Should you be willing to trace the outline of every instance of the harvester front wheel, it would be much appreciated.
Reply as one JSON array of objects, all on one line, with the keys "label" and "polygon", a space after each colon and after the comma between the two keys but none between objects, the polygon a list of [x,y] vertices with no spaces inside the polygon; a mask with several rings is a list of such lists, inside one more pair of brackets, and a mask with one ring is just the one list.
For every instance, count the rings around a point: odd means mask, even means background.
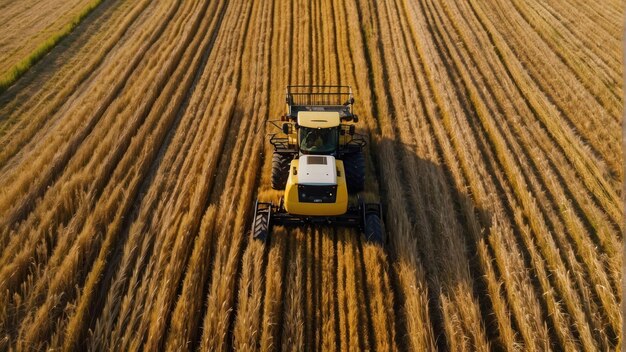
[{"label": "harvester front wheel", "polygon": [[273,189],[278,190],[284,190],[288,177],[290,164],[294,156],[287,154],[274,152],[272,160],[272,169],[271,184]]},{"label": "harvester front wheel", "polygon": [[347,186],[349,193],[353,194],[364,190],[365,178],[365,162],[363,153],[359,151],[354,153],[346,154],[343,159],[344,166]]},{"label": "harvester front wheel", "polygon": [[371,213],[366,215],[365,220],[364,231],[365,239],[370,242],[377,243],[382,245],[384,242],[384,236],[383,232],[382,221],[379,215],[375,213]]}]

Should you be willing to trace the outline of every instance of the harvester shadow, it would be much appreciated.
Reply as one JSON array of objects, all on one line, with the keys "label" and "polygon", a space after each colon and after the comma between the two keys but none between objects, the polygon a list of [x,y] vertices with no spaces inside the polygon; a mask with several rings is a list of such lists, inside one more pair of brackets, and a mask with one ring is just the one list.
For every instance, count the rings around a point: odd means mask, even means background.
[{"label": "harvester shadow", "polygon": [[[386,334],[387,343],[398,346],[402,350],[411,350],[403,309],[407,298],[401,285],[396,262],[419,262],[423,268],[411,268],[424,271],[428,289],[429,315],[438,348],[445,351],[447,347],[441,301],[442,296],[453,296],[458,288],[473,291],[468,294],[478,300],[482,322],[490,341],[497,341],[498,326],[488,292],[483,280],[484,273],[476,254],[479,241],[485,237],[492,221],[491,212],[477,206],[467,192],[456,189],[451,170],[444,164],[437,164],[418,155],[416,147],[388,139],[370,142],[366,152],[368,158],[365,199],[372,202],[378,197],[383,206],[387,239],[383,254],[377,254],[376,263],[369,262],[363,252],[373,253],[371,247],[379,245],[368,241],[359,231],[324,226],[316,227],[308,226],[288,231],[285,235],[297,243],[291,249],[300,247],[308,261],[305,265],[302,284],[304,296],[312,295],[313,309],[303,304],[301,311],[305,312],[305,342],[308,349],[318,350],[322,331],[311,331],[320,328],[328,317],[321,313],[326,291],[332,289],[335,330],[335,347],[340,350],[341,344],[338,285],[347,285],[347,280],[356,280],[353,287],[362,292],[361,309],[365,310],[359,319],[366,329],[363,333],[371,346],[383,336],[373,320],[374,307],[370,305],[376,293],[369,291],[368,280],[372,280],[369,266],[386,261],[394,305],[395,334]],[[345,275],[339,283],[338,262],[347,260],[355,266],[353,279]],[[460,275],[450,267],[454,261],[469,267],[469,277]],[[287,255],[284,276],[294,269],[296,255]],[[324,275],[330,275],[331,288],[325,286]],[[329,238],[333,242],[332,253],[325,253],[331,248],[325,244]],[[478,231],[472,230],[470,222],[478,224]],[[302,231],[305,236],[296,238],[295,231]],[[361,350],[366,347],[361,338],[358,342]],[[307,276],[311,282],[310,293],[306,285]],[[353,250],[351,257],[345,249],[351,246]],[[406,260],[406,256],[417,256],[417,260]],[[494,349],[501,350],[502,346],[492,345]],[[310,242],[301,240],[311,236]],[[416,245],[406,246],[413,241]],[[335,269],[329,271],[329,264]]]},{"label": "harvester shadow", "polygon": [[[487,289],[483,280],[484,273],[476,254],[479,241],[485,238],[493,219],[489,210],[478,207],[467,191],[457,189],[452,171],[445,163],[436,163],[419,155],[416,146],[389,139],[382,139],[371,144],[370,152],[380,189],[380,195],[384,211],[387,236],[386,251],[390,265],[391,282],[394,295],[394,307],[396,323],[396,343],[403,349],[410,349],[406,323],[401,313],[406,301],[394,263],[403,262],[417,262],[421,264],[428,288],[429,314],[437,346],[441,350],[447,350],[448,346],[446,340],[441,300],[442,295],[450,297],[455,289],[471,290],[470,294],[478,300],[482,321],[489,340],[497,341],[497,323]],[[460,275],[452,268],[456,262],[469,268],[470,277]],[[406,256],[418,256],[418,261],[407,261]],[[502,346],[491,346],[497,350]],[[436,150],[440,156],[442,150]],[[472,223],[477,225],[472,230]]]}]

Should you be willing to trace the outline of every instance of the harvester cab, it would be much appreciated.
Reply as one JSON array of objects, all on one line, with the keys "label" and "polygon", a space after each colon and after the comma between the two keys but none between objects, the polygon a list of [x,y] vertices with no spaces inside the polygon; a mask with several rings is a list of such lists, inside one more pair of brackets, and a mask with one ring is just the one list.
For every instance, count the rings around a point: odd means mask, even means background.
[{"label": "harvester cab", "polygon": [[354,123],[358,122],[358,117],[351,111],[354,100],[350,86],[288,86],[286,90],[287,113],[278,121],[269,121],[282,132],[270,134],[270,142],[273,146],[271,187],[285,192],[278,205],[257,200],[252,227],[253,237],[265,241],[273,225],[296,226],[315,225],[359,227],[368,241],[383,243],[382,211],[379,203],[366,203],[357,195],[356,204],[350,204],[349,195],[355,195],[365,189],[365,163],[363,149],[366,143],[363,135],[357,134]]}]

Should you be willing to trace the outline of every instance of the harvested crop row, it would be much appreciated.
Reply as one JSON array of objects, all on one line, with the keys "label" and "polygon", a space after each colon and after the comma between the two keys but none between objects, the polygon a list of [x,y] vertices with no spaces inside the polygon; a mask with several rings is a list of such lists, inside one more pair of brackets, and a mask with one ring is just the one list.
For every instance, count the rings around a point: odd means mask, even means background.
[{"label": "harvested crop row", "polygon": [[582,137],[606,164],[609,170],[619,179],[621,174],[621,153],[616,142],[619,138],[619,124],[610,112],[600,105],[578,81],[557,55],[548,46],[528,25],[517,11],[510,11],[507,5],[487,6],[479,5],[490,19],[497,30],[504,35],[511,44],[512,49],[542,90],[562,113],[562,124],[569,124],[575,128]]},{"label": "harvested crop row", "polygon": [[[608,306],[612,308],[609,309],[613,309],[614,305],[615,304],[611,304]],[[593,257],[597,257],[597,254],[593,255],[591,256]],[[467,16],[467,15],[463,17],[465,18],[469,17]],[[547,257],[549,258],[550,256],[548,255]],[[591,275],[592,277],[595,275]],[[588,234],[585,235],[588,236]],[[488,61],[490,60],[485,60]]]},{"label": "harvested crop row", "polygon": [[546,4],[548,3],[538,3],[548,12],[553,15],[554,19],[559,22],[581,41],[585,43],[586,47],[581,49],[586,52],[590,51],[598,54],[598,59],[621,71],[622,56],[620,48],[621,36],[617,35],[616,28],[619,32],[620,25],[612,24],[607,21],[599,21],[595,20],[593,15],[579,6],[572,6],[565,1]]},{"label": "harvested crop row", "polygon": [[[206,69],[196,80],[191,99],[182,114],[180,134],[174,132],[174,139],[166,155],[176,160],[172,168],[164,165],[162,177],[169,180],[163,183],[172,185],[162,195],[168,202],[158,201],[158,197],[147,197],[146,210],[154,206],[149,202],[157,202],[157,215],[163,222],[149,225],[152,241],[147,247],[148,252],[143,252],[140,257],[147,259],[145,271],[134,271],[132,280],[140,285],[138,291],[129,286],[124,301],[123,310],[115,324],[114,346],[138,346],[144,343],[160,345],[166,343],[164,333],[155,334],[153,329],[166,329],[167,327],[151,321],[153,317],[140,314],[134,307],[139,304],[147,310],[163,310],[161,314],[170,314],[170,309],[183,310],[180,300],[175,306],[173,297],[169,295],[169,302],[163,299],[177,285],[162,285],[158,277],[175,274],[169,282],[180,282],[183,268],[190,248],[181,240],[195,235],[198,230],[196,221],[201,215],[210,195],[214,192],[213,183],[205,181],[207,175],[213,175],[221,160],[223,144],[233,112],[234,90],[230,89],[229,71],[220,79],[213,79],[221,73],[219,67],[236,57],[239,44],[231,41],[230,33],[221,31],[223,24],[238,19],[237,7],[229,8],[223,5],[214,4],[206,11],[216,14],[206,19],[211,28],[220,28],[219,34],[207,32],[207,43],[211,48]],[[198,330],[187,330],[179,325],[174,325],[175,330],[168,338],[167,344],[178,344],[182,347],[191,343],[190,337],[197,336]],[[201,310],[197,309],[193,314],[177,313],[181,324],[197,326],[201,321]],[[190,280],[193,276],[183,280],[183,290],[195,290],[202,296],[208,281],[199,287],[187,288],[198,284]],[[209,228],[201,228],[201,235],[215,239],[214,230],[219,224],[210,225],[215,219],[204,218]],[[141,225],[153,217],[147,213],[138,219],[136,235],[141,236]],[[129,334],[128,325],[142,332],[138,339],[135,332]],[[178,227],[181,235],[176,235],[177,231],[161,231],[168,227]],[[206,277],[209,272],[210,260],[203,269]],[[230,76],[236,73],[237,67],[230,70]],[[209,243],[210,248],[209,253],[213,252],[214,244]],[[208,214],[214,218],[215,209]],[[222,57],[223,51],[232,53]],[[193,175],[201,178],[188,177],[184,175]],[[157,193],[159,183],[154,184]]]},{"label": "harvested crop row", "polygon": [[0,21],[3,25],[3,34],[0,38],[0,48],[4,48],[0,53],[0,82],[4,83],[10,70],[24,60],[36,50],[58,33],[63,31],[93,1],[85,0],[72,0],[63,2],[49,1],[29,1],[11,2],[0,7]]},{"label": "harvested crop row", "polygon": [[[163,128],[164,127],[169,125],[167,124],[173,120],[171,119],[161,119]],[[89,238],[85,237],[83,240],[84,235],[77,238],[79,238],[78,242],[83,241],[83,242]],[[35,291],[40,292],[45,289],[44,287],[40,287]],[[58,247],[56,252],[55,250],[55,255],[58,254],[63,253],[59,251],[61,249],[59,248]],[[64,263],[67,263],[71,265],[69,261],[67,259],[69,258],[65,258]],[[34,293],[35,297],[41,295],[41,293]],[[147,156],[145,157],[149,157],[150,154],[144,154],[146,153],[143,154]],[[91,243],[93,243],[93,245],[96,245],[97,243],[98,242],[94,243],[92,240]],[[86,259],[90,257],[91,256],[87,255],[85,257]],[[132,172],[128,174],[130,175],[128,176],[133,176]],[[149,143],[148,145],[143,146],[145,147],[150,147]],[[152,115],[157,117],[157,113],[156,113]],[[100,173],[93,173],[94,175],[98,175]],[[122,211],[123,211],[124,208],[123,207],[119,209]],[[144,167],[148,166],[150,164],[143,164],[144,165],[146,165]],[[90,223],[88,220],[87,224],[90,225]],[[154,149],[153,147],[153,150],[158,150],[158,148]],[[143,163],[136,164],[138,165],[142,165],[142,164]],[[163,131],[167,130],[165,129],[161,130]],[[136,141],[136,143],[139,143],[139,141]],[[100,144],[104,147],[106,144],[104,145]],[[158,128],[156,131],[157,131],[158,134]],[[153,137],[153,138],[158,136],[159,135]],[[88,233],[86,230],[85,233]],[[91,242],[86,242],[86,243],[90,243]],[[129,130],[132,131],[132,130],[133,129]],[[89,248],[88,245],[87,248]],[[174,115],[169,115],[172,116]],[[131,155],[133,154],[128,154]],[[96,183],[98,182],[97,180]]]},{"label": "harvested crop row", "polygon": [[[237,286],[238,295],[237,310],[233,325],[233,347],[242,350],[274,350],[281,347],[281,328],[285,319],[284,313],[285,306],[287,282],[291,282],[290,296],[297,294],[294,281],[288,281],[285,272],[286,256],[293,251],[291,238],[294,234],[288,233],[281,228],[275,228],[271,240],[271,244],[264,244],[250,239],[242,257],[241,276]],[[277,54],[288,52],[290,32],[289,28],[291,16],[272,16],[271,25],[274,29],[269,36],[270,54],[269,63],[272,68],[269,73],[270,90],[278,89],[277,86],[285,85],[290,72],[289,55]],[[268,104],[268,119],[276,115],[278,110],[284,107],[284,101],[277,96],[270,94]],[[290,13],[291,2],[282,3],[275,2],[271,13]],[[275,193],[262,186],[258,197],[269,197],[268,200],[277,201]],[[269,185],[269,174],[263,172],[260,176],[260,185]],[[263,171],[270,167],[271,158],[264,159]],[[272,152],[267,145],[263,146],[265,156]],[[249,236],[247,230],[243,236]]]},{"label": "harvested crop row", "polygon": [[[34,68],[15,84],[14,88],[3,96],[0,114],[4,117],[0,123],[0,144],[2,148],[0,155],[0,165],[4,166],[17,152],[24,153],[26,147],[33,147],[28,143],[34,138],[41,139],[52,130],[50,126],[58,122],[62,114],[57,112],[69,107],[69,102],[79,99],[79,95],[83,90],[80,86],[86,86],[90,80],[97,79],[102,63],[109,57],[113,57],[130,37],[127,33],[135,30],[140,27],[148,16],[140,16],[147,9],[149,1],[134,3],[127,1],[117,1],[108,6],[104,6],[95,11],[94,15],[84,22],[79,29],[67,38],[62,44],[43,59],[42,63]],[[75,67],[81,68],[78,72]],[[13,157],[12,163],[16,162]]]},{"label": "harvested crop row", "polygon": [[[78,264],[89,267],[93,260],[93,266],[87,275],[80,303],[75,314],[76,319],[70,319],[67,330],[67,338],[64,342],[64,348],[76,348],[76,344],[80,343],[82,331],[73,329],[75,323],[84,321],[83,317],[87,314],[96,298],[101,278],[109,258],[109,254],[115,246],[118,238],[123,216],[130,208],[139,190],[140,185],[156,156],[158,149],[153,143],[159,143],[171,127],[184,95],[175,96],[168,108],[163,101],[173,95],[172,90],[178,87],[188,87],[193,78],[193,71],[175,70],[173,64],[182,58],[183,67],[188,66],[193,56],[197,56],[193,50],[197,47],[200,36],[193,39],[188,35],[197,29],[204,9],[200,4],[191,4],[183,8],[178,18],[182,23],[187,18],[195,18],[184,32],[179,32],[185,27],[175,24],[170,35],[181,34],[183,39],[176,45],[168,45],[172,49],[171,60],[174,80],[179,82],[158,86],[159,76],[156,77],[157,87],[163,87],[162,95],[156,99],[154,107],[148,114],[146,122],[138,132],[139,138],[134,139],[126,153],[127,158],[123,159],[111,177],[112,181],[104,192],[109,195],[107,202],[99,202],[73,246],[80,246],[81,251],[74,249],[69,256],[64,259],[58,273],[75,272],[77,281],[85,277]],[[36,315],[49,314],[49,310],[55,309],[54,297],[65,289],[66,281],[57,275],[50,285],[46,303],[38,309]],[[104,231],[102,242],[90,238],[89,234],[98,231],[98,222],[110,223]],[[37,332],[36,338],[40,338],[42,329],[36,322],[27,332],[26,341],[33,339],[30,331]],[[130,155],[141,155],[137,163]],[[183,55],[183,48],[188,48],[191,54]],[[165,55],[170,54],[167,47],[161,52]],[[168,74],[168,69],[161,71],[164,76]],[[78,329],[85,329],[84,324],[80,324]],[[66,298],[71,303],[72,296]],[[145,135],[147,143],[142,140]]]},{"label": "harvested crop row", "polygon": [[[353,231],[347,232],[336,230],[336,263],[337,267],[336,280],[340,280],[344,275],[345,285],[340,282],[335,284],[336,290],[335,335],[339,337],[339,348],[358,349],[371,344],[372,348],[380,350],[396,350],[397,344],[395,330],[396,314],[393,310],[394,304],[388,258],[378,245],[358,240],[360,233]],[[342,46],[338,38],[343,38],[344,43],[350,35],[339,14],[345,11],[342,4],[334,4],[330,2],[322,2],[322,18],[335,18],[335,20],[324,23],[325,32],[324,37],[333,39],[324,42],[325,46],[323,52],[330,53],[323,77],[325,81],[334,81],[338,78],[340,82],[354,82],[355,78],[349,74],[348,67],[352,67],[353,63],[346,60],[350,53],[349,45]],[[377,193],[378,187],[372,164],[368,163],[368,173],[366,177],[366,189],[371,190],[372,194],[366,193],[365,197]],[[369,329],[355,329],[355,325],[346,322],[358,320],[359,311],[368,313],[366,320],[361,319],[363,326],[367,325]],[[378,197],[372,197],[371,201],[378,201]],[[362,267],[361,273],[357,272],[359,266]]]},{"label": "harvested crop row", "polygon": [[[28,271],[30,258],[35,252],[43,250],[42,255],[38,255],[34,266],[37,270],[28,281],[37,282],[32,277],[39,278],[39,273],[45,269],[45,264],[50,257],[53,262],[62,258],[75,237],[73,233],[84,221],[91,207],[85,204],[87,201],[94,202],[93,196],[87,196],[88,192],[84,191],[72,192],[66,194],[68,198],[76,197],[74,200],[67,199],[64,207],[58,207],[58,192],[54,189],[48,189],[47,196],[55,200],[48,204],[45,199],[38,202],[37,208],[31,213],[26,221],[18,225],[8,226],[8,222],[4,225],[5,232],[3,236],[5,241],[11,240],[2,253],[4,263],[10,263],[13,268],[9,267],[12,282],[3,277],[2,282],[10,292],[19,292],[19,295],[25,298],[32,289],[33,284],[25,286],[16,291],[21,279],[26,279],[20,274]],[[72,184],[76,185],[76,181],[72,183],[58,182],[54,185],[58,190],[66,188]],[[57,236],[49,237],[45,234],[56,230],[61,233]],[[70,224],[63,222],[68,220],[61,220],[66,216],[72,216],[74,220]],[[14,233],[9,236],[9,230],[15,226]],[[28,160],[27,165],[35,165],[33,160]],[[83,182],[90,182],[90,178],[85,179],[82,175]],[[69,172],[70,176],[77,176],[74,172]],[[3,217],[3,221],[8,221],[7,217]],[[80,209],[79,204],[86,205]],[[9,188],[15,191],[20,188]],[[51,167],[49,161],[46,166]],[[11,287],[13,281],[16,285]],[[58,240],[59,246],[55,247]],[[72,165],[78,166],[78,162]],[[22,199],[27,196],[21,195]],[[63,213],[66,208],[68,212]],[[64,231],[63,227],[68,227]]]},{"label": "harvested crop row", "polygon": [[[564,221],[568,231],[574,239],[588,242],[580,247],[586,248],[590,247],[589,242],[593,237],[591,234],[584,231],[584,227],[578,218],[576,214],[570,212],[563,214],[563,220],[557,218],[550,209],[559,207],[555,204],[551,207],[549,206],[551,199],[541,199],[540,205],[544,208],[544,212],[547,216],[552,218],[551,222],[553,226],[563,226],[558,223]],[[535,163],[543,166],[538,176],[545,177],[548,190],[553,195],[555,199],[561,199],[561,204],[568,201],[565,200],[566,196],[562,192],[561,185],[554,183],[554,176],[553,172],[557,172],[561,169],[567,169],[567,164],[560,165],[559,169],[551,170],[545,165],[546,155],[534,156],[538,151],[534,148],[529,148],[529,152]],[[534,138],[524,134],[525,130],[514,125],[521,138],[527,138],[525,142],[522,146],[534,145],[542,141],[529,141],[528,138]],[[595,230],[599,233],[609,233],[613,232],[611,236],[617,236],[615,229],[611,229],[611,226],[601,227]],[[615,249],[620,246],[614,242],[605,248],[606,253],[615,253]],[[518,143],[511,137],[507,137],[511,141],[507,143],[512,146],[517,153],[520,153]],[[584,255],[580,254],[584,258],[600,258],[598,253]],[[606,218],[601,221],[592,221],[596,224],[606,226]],[[533,180],[533,176],[529,171],[533,169],[528,166],[525,171]],[[500,105],[512,100],[508,98],[502,98]],[[558,228],[557,235],[558,235],[566,230],[562,228]],[[506,121],[499,121],[499,126],[506,126]],[[501,92],[494,89],[493,93],[496,97]],[[511,134],[504,127],[505,136]],[[567,182],[577,182],[576,178],[572,178]],[[572,193],[581,188],[571,188]],[[541,187],[535,192],[539,195],[542,188]],[[519,159],[523,160],[526,156],[520,156]],[[592,212],[597,209],[592,208],[588,211]],[[481,77],[477,73],[474,77]],[[566,178],[572,176],[565,174]],[[480,67],[480,61],[476,62]],[[595,272],[597,268],[589,272]],[[467,44],[471,47],[471,42]],[[498,116],[498,114],[493,114],[493,116]],[[568,226],[573,222],[573,226]],[[568,251],[562,248],[566,252]],[[582,214],[588,216],[590,215]]]},{"label": "harvested crop row", "polygon": [[[514,3],[517,9],[527,22],[539,35],[546,43],[573,72],[578,79],[593,95],[595,99],[604,107],[611,116],[619,121],[621,117],[621,93],[619,89],[621,74],[618,61],[614,61],[612,67],[607,67],[598,56],[586,50],[583,55],[579,54],[581,48],[585,48],[591,45],[590,43],[582,43],[566,29],[546,10],[537,6],[531,6],[527,9],[528,4]],[[616,42],[612,47],[619,47]],[[543,33],[555,33],[552,35]]]},{"label": "harvested crop row", "polygon": [[[159,13],[153,15],[159,24],[155,27],[144,26],[142,32],[134,33],[135,42],[129,58],[127,50],[107,66],[107,70],[101,73],[101,77],[90,85],[87,95],[88,104],[72,103],[67,111],[58,112],[65,116],[64,123],[51,126],[55,133],[50,133],[31,145],[33,150],[29,150],[18,158],[16,165],[3,168],[1,177],[6,184],[12,183],[13,187],[7,188],[0,199],[2,205],[4,225],[11,224],[15,227],[18,222],[24,218],[28,210],[34,205],[34,201],[58,176],[62,169],[76,179],[77,169],[88,163],[85,157],[73,158],[75,166],[67,166],[72,156],[85,150],[85,155],[93,154],[97,145],[88,143],[85,139],[94,140],[99,133],[103,136],[111,131],[110,126],[122,126],[120,119],[114,120],[112,117],[129,98],[123,101],[117,97],[124,86],[137,80],[137,65],[147,66],[142,59],[148,50],[163,33],[169,20],[175,14],[176,6],[164,6]],[[112,76],[117,78],[112,87],[94,84],[101,79],[111,79]],[[125,112],[126,115],[141,117],[148,107],[144,107],[137,113]],[[142,122],[141,118],[129,119],[130,126],[135,126]],[[39,169],[32,169],[46,164],[46,172],[39,172]],[[151,76],[156,75],[156,68],[144,68],[152,72]],[[152,103],[155,98],[153,93],[146,101]],[[2,226],[8,230],[12,227]],[[135,96],[134,101],[141,98]],[[71,134],[70,139],[64,137]],[[159,58],[153,57],[153,62]]]},{"label": "harvested crop row", "polygon": [[223,219],[218,235],[216,257],[212,275],[213,279],[207,298],[207,310],[204,319],[201,347],[205,349],[224,350],[229,346],[232,340],[227,336],[235,319],[235,309],[238,273],[240,265],[242,246],[248,235],[245,226],[250,215],[250,204],[253,200],[251,196],[256,183],[256,171],[250,174],[249,170],[258,170],[260,166],[260,152],[264,138],[256,132],[267,114],[269,95],[269,85],[267,77],[271,71],[269,67],[271,30],[270,22],[272,7],[270,3],[261,4],[257,3],[252,6],[249,21],[245,26],[245,31],[256,39],[245,43],[241,65],[240,93],[235,104],[242,108],[235,110],[233,119],[240,130],[230,131],[239,134],[237,139],[232,133],[226,141],[226,147],[230,154],[230,159],[240,161],[232,164],[229,160],[223,160],[223,167],[229,166],[227,176],[223,184],[223,191],[219,196],[218,218]]},{"label": "harvested crop row", "polygon": [[[492,130],[493,130],[492,127],[489,127],[490,122],[486,121],[482,123],[485,124],[487,128],[487,133],[493,133]],[[503,137],[499,136],[495,136],[497,137],[489,137],[491,138],[495,138],[493,139],[498,140]],[[479,116],[481,114],[480,110],[479,112]],[[476,93],[472,93],[470,94],[474,94]],[[499,143],[501,142],[497,142],[495,143]],[[480,104],[477,105],[480,106]],[[509,178],[511,178],[510,176]]]}]

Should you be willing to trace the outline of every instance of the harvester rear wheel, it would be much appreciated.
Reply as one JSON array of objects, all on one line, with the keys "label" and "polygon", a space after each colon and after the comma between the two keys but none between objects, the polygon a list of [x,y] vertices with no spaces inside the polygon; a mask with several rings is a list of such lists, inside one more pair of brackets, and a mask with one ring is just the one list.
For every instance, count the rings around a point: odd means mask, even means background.
[{"label": "harvester rear wheel", "polygon": [[272,169],[271,184],[273,189],[278,190],[284,190],[288,178],[289,172],[290,163],[294,157],[290,154],[287,154],[274,152],[272,160]]},{"label": "harvester rear wheel", "polygon": [[348,190],[351,194],[363,191],[365,182],[365,162],[363,154],[361,151],[352,153],[346,154],[343,159],[344,166],[347,185]]},{"label": "harvester rear wheel", "polygon": [[379,215],[375,213],[371,213],[366,215],[365,219],[364,234],[367,241],[380,244],[382,245],[384,242],[384,237],[382,223],[381,219]]},{"label": "harvester rear wheel", "polygon": [[257,239],[265,242],[269,233],[269,215],[270,209],[257,209],[255,212],[255,216],[253,224],[252,233],[254,239]]}]

